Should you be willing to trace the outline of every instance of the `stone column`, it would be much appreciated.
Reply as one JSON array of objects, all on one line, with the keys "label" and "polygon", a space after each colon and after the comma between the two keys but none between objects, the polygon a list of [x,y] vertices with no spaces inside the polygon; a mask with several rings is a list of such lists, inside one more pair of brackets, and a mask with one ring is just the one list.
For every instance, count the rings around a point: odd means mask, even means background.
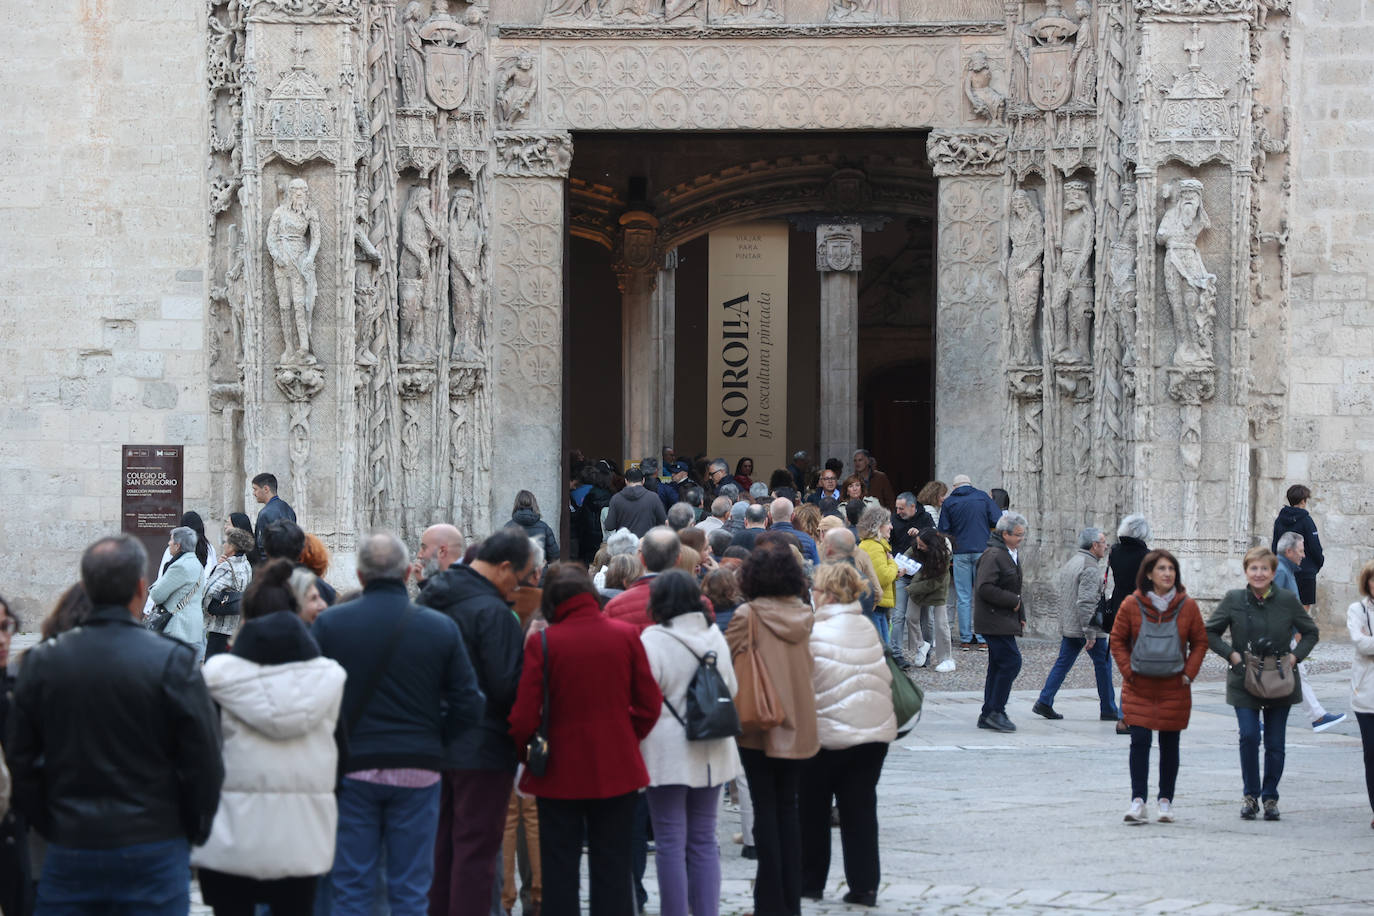
[{"label": "stone column", "polygon": [[999,130],[956,133],[933,131],[928,140],[928,157],[939,180],[938,195],[939,233],[937,246],[936,383],[936,476],[947,481],[959,473],[968,474],[980,489],[997,486],[1003,476],[1000,447],[1008,388],[1002,372],[1001,339],[1007,293],[1001,268],[1005,243],[1002,227],[1006,212],[1004,181],[1006,138]]},{"label": "stone column", "polygon": [[490,335],[493,373],[492,398],[492,456],[491,519],[507,519],[517,490],[531,489],[543,509],[543,518],[557,531],[566,493],[562,478],[562,379],[564,182],[572,155],[571,138],[564,132],[497,134],[495,172],[491,187],[493,274]]},{"label": "stone column", "polygon": [[858,299],[861,264],[861,227],[857,224],[824,224],[817,227],[817,269],[820,274],[820,410],[819,423],[820,459],[849,456],[858,445]]},{"label": "stone column", "polygon": [[655,349],[657,354],[658,384],[656,401],[660,432],[660,445],[672,445],[675,434],[675,324],[676,319],[675,296],[675,274],[678,262],[678,253],[675,247],[665,254],[659,275],[653,303]]},{"label": "stone column", "polygon": [[620,243],[614,267],[622,297],[622,310],[623,460],[635,461],[648,456],[658,456],[663,445],[660,388],[663,367],[659,359],[662,341],[661,297],[655,295],[660,263],[657,253],[658,220],[645,211],[630,211],[620,217]]}]

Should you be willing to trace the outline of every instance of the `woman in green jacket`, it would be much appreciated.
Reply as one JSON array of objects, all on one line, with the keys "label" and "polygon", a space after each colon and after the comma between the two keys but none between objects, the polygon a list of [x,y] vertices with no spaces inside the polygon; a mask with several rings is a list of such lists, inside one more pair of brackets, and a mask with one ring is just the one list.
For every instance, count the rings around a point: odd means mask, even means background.
[{"label": "woman in green jacket", "polygon": [[[1210,648],[1230,663],[1225,701],[1234,708],[1239,727],[1239,746],[1244,794],[1241,818],[1254,820],[1262,800],[1265,820],[1279,820],[1278,785],[1284,768],[1286,723],[1291,706],[1301,702],[1301,688],[1296,663],[1306,658],[1318,641],[1318,628],[1292,592],[1272,586],[1278,560],[1268,548],[1256,547],[1245,553],[1243,564],[1248,586],[1228,591],[1206,626]],[[1245,685],[1244,652],[1271,654],[1289,647],[1294,631],[1301,637],[1295,648],[1286,653],[1293,680],[1291,693],[1279,699],[1265,699],[1248,692]],[[1262,716],[1265,751],[1263,781],[1260,775],[1259,752]],[[1229,631],[1230,642],[1223,637]]]}]

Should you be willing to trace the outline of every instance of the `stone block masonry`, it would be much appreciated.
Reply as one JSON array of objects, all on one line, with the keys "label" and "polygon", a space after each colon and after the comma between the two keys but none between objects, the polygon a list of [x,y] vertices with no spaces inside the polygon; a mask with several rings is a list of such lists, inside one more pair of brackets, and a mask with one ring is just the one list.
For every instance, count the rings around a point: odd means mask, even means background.
[{"label": "stone block masonry", "polygon": [[0,423],[7,509],[0,522],[0,592],[32,629],[76,576],[80,551],[87,542],[120,528],[119,448],[130,441],[187,444],[185,507],[207,513],[209,498],[205,368],[205,176],[204,10],[185,4],[130,0],[119,4],[83,3],[79,9],[41,4],[14,4],[0,40],[0,87],[8,139],[0,164],[0,363]]}]

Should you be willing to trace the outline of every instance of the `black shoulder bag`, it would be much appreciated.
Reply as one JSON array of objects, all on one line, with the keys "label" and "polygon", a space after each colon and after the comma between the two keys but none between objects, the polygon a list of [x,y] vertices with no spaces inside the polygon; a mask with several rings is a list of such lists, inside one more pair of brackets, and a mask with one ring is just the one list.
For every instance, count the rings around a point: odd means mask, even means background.
[{"label": "black shoulder bag", "polygon": [[527,753],[526,768],[535,778],[542,778],[546,773],[550,751],[548,739],[549,699],[549,661],[546,629],[540,631],[541,647],[543,656],[542,673],[542,686],[543,696],[539,726],[529,740],[526,749]]},{"label": "black shoulder bag", "polygon": [[348,713],[338,737],[339,750],[337,775],[340,782],[343,777],[347,754],[348,740],[371,701],[380,682],[394,655],[406,624],[416,609],[415,605],[409,604],[394,627],[377,665],[372,669],[353,709]]}]

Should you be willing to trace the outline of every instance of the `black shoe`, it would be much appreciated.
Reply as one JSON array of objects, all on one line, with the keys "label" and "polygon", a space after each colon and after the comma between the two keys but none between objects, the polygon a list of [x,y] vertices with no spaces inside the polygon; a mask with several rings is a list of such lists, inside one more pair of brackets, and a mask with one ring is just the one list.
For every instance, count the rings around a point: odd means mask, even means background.
[{"label": "black shoe", "polygon": [[987,717],[987,723],[986,727],[996,731],[1006,733],[1016,731],[1016,727],[1003,712],[992,712]]},{"label": "black shoe", "polygon": [[1050,705],[1037,701],[1032,708],[1033,713],[1037,714],[1047,719],[1054,720],[1060,720],[1065,717],[1061,714],[1057,713]]},{"label": "black shoe", "polygon": [[751,860],[757,860],[758,856],[755,845],[743,845],[741,851],[741,857]]},{"label": "black shoe", "polygon": [[815,890],[803,889],[800,893],[800,898],[816,901],[821,901],[823,898],[823,894],[822,890]]},{"label": "black shoe", "polygon": [[977,726],[983,729],[993,729],[994,727],[989,720],[989,714],[980,714],[978,719]]},{"label": "black shoe", "polygon": [[1256,799],[1252,796],[1246,795],[1243,799],[1243,803],[1240,815],[1242,819],[1251,820],[1255,820],[1259,810],[1259,805]]},{"label": "black shoe", "polygon": [[843,896],[842,901],[846,903],[853,903],[868,906],[876,906],[876,890],[864,892],[854,891],[850,891]]},{"label": "black shoe", "polygon": [[1130,735],[1130,727],[1122,720],[1118,720],[1115,729],[1117,735]]},{"label": "black shoe", "polygon": [[1268,799],[1263,801],[1263,819],[1267,821],[1276,821],[1280,820],[1280,813],[1278,808],[1277,799]]}]

